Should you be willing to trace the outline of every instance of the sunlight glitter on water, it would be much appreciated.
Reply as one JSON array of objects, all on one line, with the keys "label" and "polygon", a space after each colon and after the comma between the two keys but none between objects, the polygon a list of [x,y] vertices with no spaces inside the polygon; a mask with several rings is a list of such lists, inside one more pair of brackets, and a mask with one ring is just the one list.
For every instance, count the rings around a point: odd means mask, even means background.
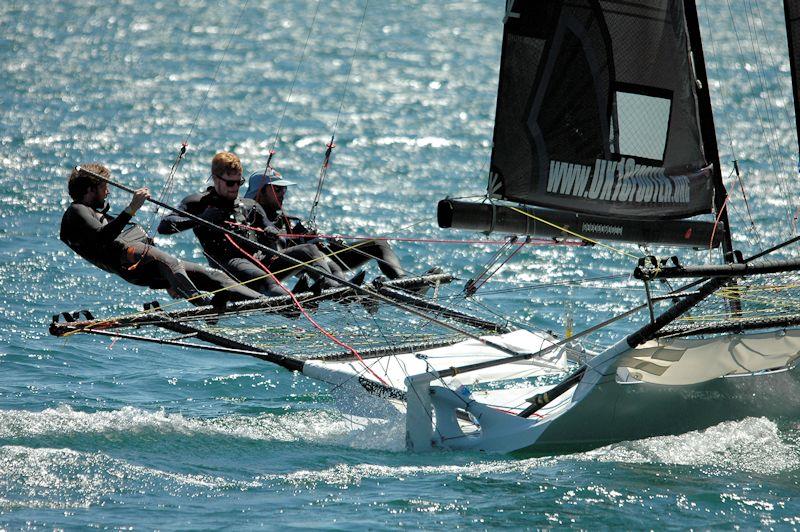
[{"label": "sunlight glitter on water", "polygon": [[[422,456],[405,453],[403,421],[378,422],[342,417],[320,389],[258,364],[120,343],[110,350],[108,340],[51,340],[45,329],[52,313],[86,307],[106,316],[127,313],[164,294],[130,286],[84,263],[56,239],[58,220],[68,202],[63,185],[73,163],[105,160],[125,183],[159,188],[189,130],[189,152],[177,173],[170,203],[207,186],[209,158],[219,149],[236,150],[248,169],[262,167],[270,149],[309,26],[314,1],[250,4],[234,2],[29,2],[0,4],[0,83],[5,119],[0,127],[0,304],[0,386],[0,526],[53,528],[110,527],[172,528],[283,527],[548,528],[561,525],[588,528],[796,527],[800,522],[798,503],[798,429],[754,418],[680,436],[625,442],[588,453],[517,461],[498,456],[434,453]],[[348,94],[340,99],[364,2],[352,0],[325,2],[288,105],[274,163],[298,184],[288,204],[293,212],[307,214],[325,147],[342,101],[336,148],[319,215],[321,226],[330,232],[457,239],[474,236],[436,228],[435,203],[445,196],[482,196],[491,148],[503,1],[371,2]],[[717,125],[735,225],[749,228],[748,214],[727,161],[738,159],[762,240],[769,243],[790,232],[796,201],[794,118],[786,112],[792,99],[780,6],[752,3],[731,5],[714,0],[702,3],[701,16],[709,37],[706,53],[713,81]],[[563,331],[568,313],[580,327],[644,301],[642,292],[626,280],[634,264],[604,249],[526,249],[486,286],[485,305],[528,326]],[[397,243],[402,261],[416,272],[437,264],[461,277],[459,289],[495,252],[491,246],[440,246]],[[731,9],[739,22],[752,10],[766,16],[755,47],[730,30]],[[190,234],[162,240],[176,254],[204,261]],[[608,276],[589,291],[546,284]],[[781,76],[766,72],[763,86],[746,77],[754,66],[776,64]],[[716,257],[681,249],[684,263],[701,263]],[[628,324],[593,338],[600,345],[615,340]],[[111,203],[122,206],[126,196],[115,190]],[[240,14],[239,34],[224,51]],[[502,293],[502,289],[534,285],[525,292]],[[759,244],[746,240],[738,236],[744,251]],[[765,113],[765,101],[775,105],[778,113]],[[216,83],[213,72],[225,55]]]},{"label": "sunlight glitter on water", "polygon": [[177,474],[128,463],[98,452],[85,453],[68,449],[28,448],[20,446],[6,445],[0,448],[0,490],[4,495],[0,497],[0,510],[11,510],[18,508],[48,508],[53,509],[88,508],[123,495],[158,490],[171,495],[188,495],[236,489],[246,489],[259,486],[257,482],[231,481],[218,476]]}]

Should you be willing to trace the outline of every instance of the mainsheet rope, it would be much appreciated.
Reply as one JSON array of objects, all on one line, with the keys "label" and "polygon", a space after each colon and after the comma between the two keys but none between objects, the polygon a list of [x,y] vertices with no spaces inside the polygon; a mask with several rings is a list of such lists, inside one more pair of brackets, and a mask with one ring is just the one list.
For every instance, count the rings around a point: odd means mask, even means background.
[{"label": "mainsheet rope", "polygon": [[640,257],[600,242],[558,225],[526,211],[513,206],[508,206],[509,209],[535,220],[539,222],[560,230],[566,233],[596,245],[610,250],[616,253],[626,256],[637,261]]}]

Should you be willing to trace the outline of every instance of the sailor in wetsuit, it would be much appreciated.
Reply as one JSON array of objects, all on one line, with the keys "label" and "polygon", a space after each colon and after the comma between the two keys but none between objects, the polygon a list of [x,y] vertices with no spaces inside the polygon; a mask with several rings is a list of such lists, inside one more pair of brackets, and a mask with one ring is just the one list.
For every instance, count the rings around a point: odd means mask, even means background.
[{"label": "sailor in wetsuit", "polygon": [[[149,196],[148,188],[142,188],[136,191],[129,205],[116,217],[108,216],[108,185],[88,173],[74,169],[69,178],[68,189],[73,202],[63,215],[60,230],[60,237],[71,249],[97,267],[121,277],[132,284],[170,291],[171,295],[186,298],[196,305],[212,304],[211,297],[202,294],[200,290],[215,292],[224,288],[226,296],[218,297],[212,303],[224,305],[226,299],[238,300],[260,298],[261,294],[238,284],[222,273],[198,264],[180,260],[157,249],[142,227],[130,221]],[[103,165],[92,163],[81,167],[110,179],[110,171]]]},{"label": "sailor in wetsuit", "polygon": [[[309,244],[289,246],[284,239],[279,237],[279,231],[267,218],[263,210],[254,200],[238,198],[240,187],[243,183],[241,162],[235,154],[221,151],[212,158],[211,173],[214,184],[203,192],[186,197],[180,205],[180,209],[215,224],[240,233],[249,239],[313,266],[341,279],[341,269],[325,257],[316,246]],[[268,268],[279,280],[304,270],[293,261],[232,238],[178,214],[171,214],[164,217],[158,227],[158,233],[171,234],[192,228],[200,243],[211,265],[222,270],[239,281],[249,281],[248,285],[267,295],[283,294],[282,290],[263,267]],[[338,282],[308,270],[309,275],[317,279],[319,289],[339,286]]]},{"label": "sailor in wetsuit", "polygon": [[[283,178],[280,173],[269,167],[267,170],[250,174],[248,189],[244,197],[253,199],[263,208],[269,220],[279,229],[291,234],[305,234],[309,232],[297,218],[287,216],[283,210],[283,203],[287,191],[287,187],[296,183]],[[404,271],[397,256],[386,241],[380,240],[367,241],[351,245],[338,239],[327,239],[324,245],[329,251],[328,255],[344,270],[351,270],[361,266],[373,259],[377,262],[382,273],[391,280],[404,276]]]}]

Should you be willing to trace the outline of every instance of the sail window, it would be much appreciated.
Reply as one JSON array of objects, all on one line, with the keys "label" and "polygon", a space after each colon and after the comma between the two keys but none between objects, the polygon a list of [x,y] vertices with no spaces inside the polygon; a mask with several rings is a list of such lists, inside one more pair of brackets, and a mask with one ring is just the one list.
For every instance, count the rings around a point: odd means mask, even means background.
[{"label": "sail window", "polygon": [[619,151],[623,155],[656,161],[663,161],[667,142],[672,101],[668,94],[664,96],[623,91],[617,90],[616,95],[616,105],[619,133]]}]

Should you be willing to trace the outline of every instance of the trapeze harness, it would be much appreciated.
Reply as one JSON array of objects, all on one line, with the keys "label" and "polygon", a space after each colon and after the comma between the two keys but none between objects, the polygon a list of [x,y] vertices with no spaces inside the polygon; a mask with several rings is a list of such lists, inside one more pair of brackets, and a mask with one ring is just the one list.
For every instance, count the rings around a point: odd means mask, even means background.
[{"label": "trapeze harness", "polygon": [[[205,192],[188,196],[181,202],[180,209],[220,226],[227,226],[251,240],[279,250],[278,231],[268,220],[261,207],[254,200],[244,199],[228,200],[219,196],[213,188],[209,187]],[[204,251],[211,261],[223,264],[234,258],[244,258],[243,254],[228,242],[220,233],[200,225],[192,219],[176,214],[170,214],[162,218],[157,231],[162,234],[172,234],[192,228]],[[255,248],[249,251],[260,259],[264,259],[264,252]],[[263,231],[256,231],[255,228],[263,228]]]},{"label": "trapeze harness", "polygon": [[170,288],[179,296],[192,300],[193,304],[208,304],[198,290],[215,291],[226,288],[230,298],[236,300],[259,298],[260,294],[246,287],[240,286],[221,272],[217,272],[195,263],[182,261],[154,247],[153,241],[140,225],[131,222],[131,215],[124,211],[114,218],[107,214],[108,207],[98,211],[86,205],[74,203],[67,209],[62,219],[60,238],[79,255],[97,267],[114,274],[133,284],[157,289]]},{"label": "trapeze harness", "polygon": [[128,275],[127,265],[130,261],[130,250],[141,245],[152,246],[153,242],[140,225],[131,222],[131,215],[125,211],[113,218],[107,214],[109,208],[107,204],[102,210],[96,210],[84,204],[72,203],[63,215],[60,230],[60,239],[79,255],[94,265],[104,270],[124,277]]}]

